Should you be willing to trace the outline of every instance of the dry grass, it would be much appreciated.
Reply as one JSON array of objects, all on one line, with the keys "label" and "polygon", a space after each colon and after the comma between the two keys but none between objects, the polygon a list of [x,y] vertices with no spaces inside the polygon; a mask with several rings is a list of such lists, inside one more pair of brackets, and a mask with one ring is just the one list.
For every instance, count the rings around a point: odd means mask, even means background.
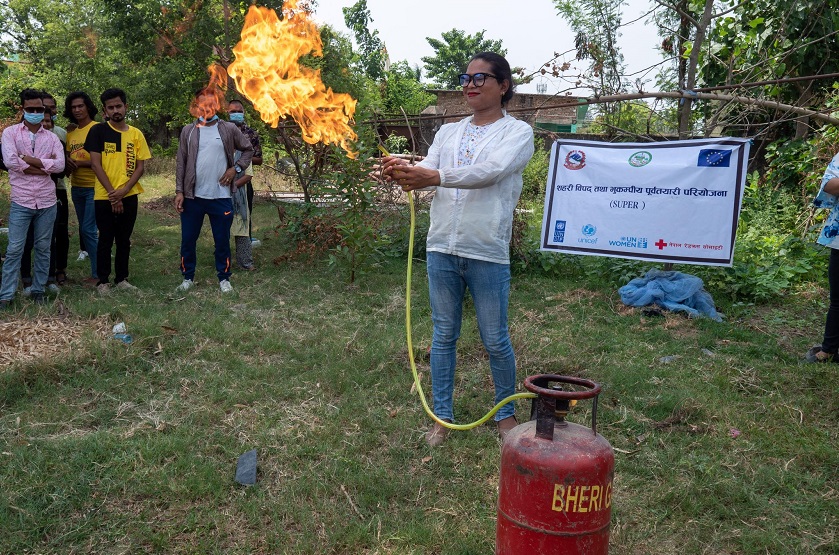
[{"label": "dry grass", "polygon": [[34,317],[23,313],[13,315],[7,320],[0,322],[0,372],[16,363],[24,364],[38,360],[54,360],[71,358],[80,355],[92,337],[103,340],[110,335],[112,325],[107,316],[101,316],[91,319],[83,319],[69,314],[59,308],[59,314],[39,314]]}]

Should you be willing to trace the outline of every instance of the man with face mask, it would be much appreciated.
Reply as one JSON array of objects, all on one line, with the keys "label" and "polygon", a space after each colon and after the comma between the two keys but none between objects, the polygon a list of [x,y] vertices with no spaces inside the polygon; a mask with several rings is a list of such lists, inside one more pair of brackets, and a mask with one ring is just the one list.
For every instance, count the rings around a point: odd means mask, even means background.
[{"label": "man with face mask", "polygon": [[[240,268],[250,271],[255,270],[251,247],[259,246],[259,241],[252,238],[252,211],[254,191],[252,183],[253,171],[253,165],[262,165],[262,154],[259,136],[253,129],[244,123],[244,105],[238,100],[233,100],[228,103],[227,109],[230,121],[234,123],[250,141],[254,149],[254,154],[250,166],[245,168],[244,175],[238,176],[235,182],[238,191],[233,195],[234,219],[231,231],[234,238],[237,262]],[[238,150],[234,157],[236,162],[241,154]]]},{"label": "man with face mask", "polygon": [[42,127],[45,111],[41,92],[33,89],[24,89],[20,94],[23,116],[21,123],[6,128],[2,134],[2,157],[8,169],[11,188],[11,199],[7,255],[2,270],[2,284],[0,288],[0,310],[9,309],[17,287],[21,260],[30,223],[34,223],[35,237],[35,268],[31,290],[31,299],[38,304],[45,304],[44,291],[50,264],[50,243],[57,210],[56,189],[50,174],[63,172],[65,164],[63,148],[58,136]]},{"label": "man with face mask", "polygon": [[[220,107],[218,92],[211,88],[205,88],[196,93],[189,112],[197,118],[195,122],[184,127],[181,132],[176,159],[176,185],[175,208],[181,219],[181,269],[183,280],[177,291],[187,291],[193,287],[196,264],[196,245],[205,216],[209,218],[215,246],[215,264],[221,293],[230,293],[233,289],[229,280],[231,272],[230,232],[233,221],[233,207],[232,194],[236,192],[236,182],[250,164],[253,156],[253,148],[249,140],[234,124],[219,119],[217,113]],[[240,151],[242,155],[236,159],[236,151]]]},{"label": "man with face mask", "polygon": [[[242,132],[250,141],[254,150],[253,157],[251,162],[255,167],[263,164],[263,155],[261,147],[261,142],[258,133],[252,128],[245,123],[245,115],[244,106],[242,102],[238,100],[233,100],[228,103],[228,110],[229,120],[237,125]],[[254,193],[252,182],[248,182],[246,186],[247,194],[248,211],[252,212]],[[259,241],[252,238],[252,226],[249,222],[249,234],[254,247],[259,246]]]},{"label": "man with face mask", "polygon": [[[66,280],[66,270],[68,258],[69,240],[68,217],[68,196],[64,177],[64,173],[51,175],[51,177],[56,186],[57,204],[57,210],[51,243],[50,266],[46,288],[48,292],[58,293],[59,289],[58,285],[62,285]],[[45,111],[45,116],[42,124],[44,128],[56,134],[62,142],[62,146],[66,147],[67,131],[55,124],[57,105],[55,98],[49,93],[41,90]],[[27,297],[31,291],[32,278],[31,273],[31,256],[34,244],[34,226],[30,225],[29,231],[21,263],[21,277],[24,288],[23,293]],[[67,159],[65,154],[65,171],[67,164]]]}]

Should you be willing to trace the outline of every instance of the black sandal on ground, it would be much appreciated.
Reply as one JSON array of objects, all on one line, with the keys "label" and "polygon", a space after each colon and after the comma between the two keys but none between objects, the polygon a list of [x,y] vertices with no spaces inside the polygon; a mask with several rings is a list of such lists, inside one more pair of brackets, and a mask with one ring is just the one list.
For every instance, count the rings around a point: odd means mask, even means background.
[{"label": "black sandal on ground", "polygon": [[66,272],[57,272],[56,275],[56,283],[59,285],[64,285],[67,279]]},{"label": "black sandal on ground", "polygon": [[808,350],[808,351],[805,355],[806,362],[817,363],[839,362],[839,355],[828,353],[821,350],[821,345],[815,345]]}]

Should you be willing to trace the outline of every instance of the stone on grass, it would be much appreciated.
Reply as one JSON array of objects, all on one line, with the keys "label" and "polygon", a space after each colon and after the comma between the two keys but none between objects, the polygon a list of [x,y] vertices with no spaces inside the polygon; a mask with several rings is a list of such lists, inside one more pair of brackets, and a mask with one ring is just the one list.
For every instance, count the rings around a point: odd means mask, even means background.
[{"label": "stone on grass", "polygon": [[235,481],[243,485],[252,485],[256,483],[257,463],[257,452],[255,448],[242,454],[238,459],[235,477]]}]

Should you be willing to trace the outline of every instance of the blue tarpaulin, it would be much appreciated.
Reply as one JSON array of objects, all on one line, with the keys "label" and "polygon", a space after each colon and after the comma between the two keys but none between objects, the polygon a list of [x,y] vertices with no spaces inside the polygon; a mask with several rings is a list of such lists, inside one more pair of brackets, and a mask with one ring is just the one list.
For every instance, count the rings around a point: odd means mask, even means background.
[{"label": "blue tarpaulin", "polygon": [[619,289],[619,293],[624,304],[637,307],[656,305],[671,311],[683,311],[692,316],[704,315],[716,321],[722,321],[722,317],[716,311],[714,302],[711,296],[703,287],[703,281],[698,277],[676,271],[664,271],[653,269],[648,271],[644,277],[631,280],[628,284]]}]

